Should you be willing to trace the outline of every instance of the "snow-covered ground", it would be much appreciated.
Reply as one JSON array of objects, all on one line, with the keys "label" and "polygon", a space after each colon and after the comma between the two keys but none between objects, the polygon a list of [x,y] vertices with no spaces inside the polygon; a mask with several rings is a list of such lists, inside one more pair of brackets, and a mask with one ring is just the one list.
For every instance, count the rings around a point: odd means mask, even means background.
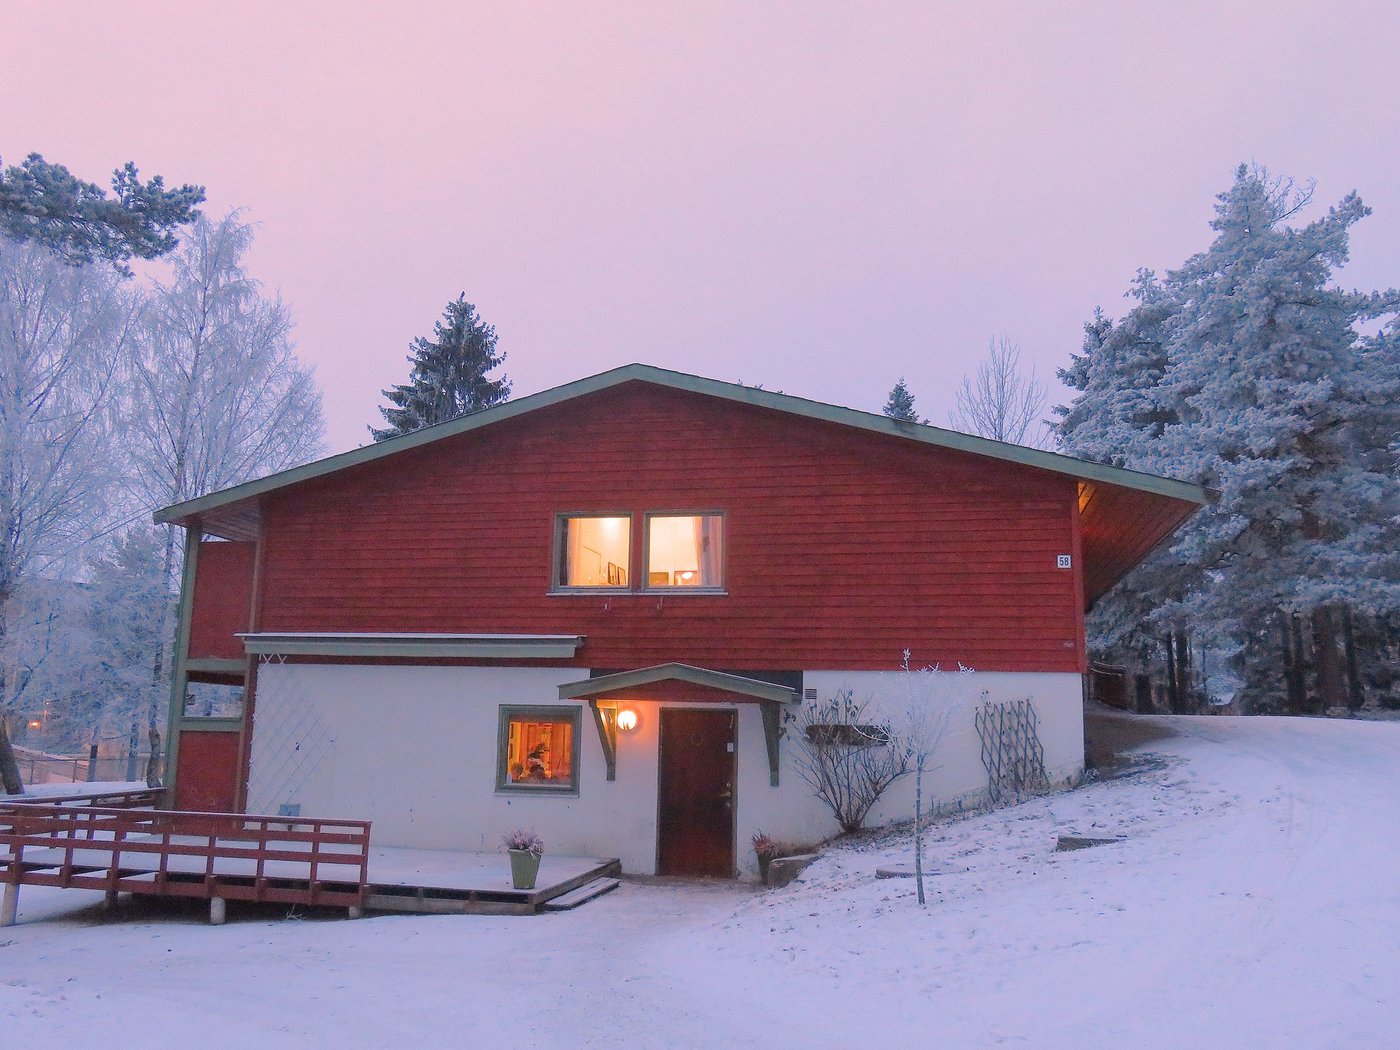
[{"label": "snow-covered ground", "polygon": [[[82,1038],[145,1046],[498,1046],[1067,1046],[1392,1047],[1400,1043],[1400,723],[1256,718],[1127,719],[1100,716],[1093,735],[1135,735],[1150,761],[1136,774],[935,828],[930,849],[932,899],[920,910],[910,880],[875,880],[874,868],[909,860],[904,843],[874,842],[830,851],[799,884],[774,892],[736,884],[633,881],[574,912],[530,918],[396,916],[288,921],[230,907],[229,926],[206,927],[199,908],[173,915],[170,904],[134,904],[117,920],[105,921],[92,894],[24,888],[19,927],[0,930],[0,1026],[6,1046],[59,1045]],[[1074,852],[1052,853],[1058,834],[1127,835],[1126,842]]]},{"label": "snow-covered ground", "polygon": [[147,784],[143,781],[68,782],[57,781],[48,783],[26,785],[24,797],[31,798],[42,797],[49,800],[65,797],[73,797],[78,798],[94,794],[124,791],[147,791]]}]

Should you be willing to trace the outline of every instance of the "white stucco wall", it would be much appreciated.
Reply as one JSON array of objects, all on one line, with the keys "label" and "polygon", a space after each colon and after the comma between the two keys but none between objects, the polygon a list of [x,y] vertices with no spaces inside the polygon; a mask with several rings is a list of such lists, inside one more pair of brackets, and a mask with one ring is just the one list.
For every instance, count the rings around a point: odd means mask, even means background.
[{"label": "white stucco wall", "polygon": [[[259,669],[248,810],[275,813],[281,803],[297,803],[305,816],[369,818],[376,844],[495,851],[504,832],[523,825],[540,831],[552,853],[619,857],[627,873],[652,874],[656,860],[658,703],[628,703],[640,714],[637,731],[619,737],[616,781],[608,782],[600,744],[586,705],[582,714],[580,785],[578,797],[511,794],[495,790],[499,708],[503,705],[558,705],[556,685],[588,675],[577,668],[267,664]],[[757,871],[749,840],[758,829],[789,841],[818,842],[839,830],[828,812],[797,774],[791,740],[781,745],[781,785],[771,788],[760,708],[738,704],[735,858],[745,875]],[[994,700],[1033,698],[1040,719],[1039,731],[1052,781],[1072,779],[1082,771],[1082,704],[1077,674],[976,674],[976,686]],[[938,767],[925,784],[930,798],[949,800],[986,791],[970,703],[950,728]],[[889,701],[898,695],[900,675],[865,672],[808,672],[803,683],[825,695],[845,687]],[[889,791],[869,823],[906,818],[912,811],[912,780],[905,780]]]}]

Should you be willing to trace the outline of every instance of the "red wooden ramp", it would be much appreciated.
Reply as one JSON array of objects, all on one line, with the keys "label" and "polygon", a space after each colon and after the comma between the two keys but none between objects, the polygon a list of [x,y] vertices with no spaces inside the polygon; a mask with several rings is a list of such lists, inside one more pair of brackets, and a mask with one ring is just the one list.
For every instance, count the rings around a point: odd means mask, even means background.
[{"label": "red wooden ramp", "polygon": [[367,892],[370,825],[368,821],[177,811],[153,811],[106,807],[55,806],[11,803],[0,805],[0,883],[5,887],[0,925],[12,925],[17,917],[18,890],[22,884],[104,890],[110,904],[119,892],[209,899],[211,922],[223,922],[225,900],[234,900],[348,907],[355,916],[363,909]]}]

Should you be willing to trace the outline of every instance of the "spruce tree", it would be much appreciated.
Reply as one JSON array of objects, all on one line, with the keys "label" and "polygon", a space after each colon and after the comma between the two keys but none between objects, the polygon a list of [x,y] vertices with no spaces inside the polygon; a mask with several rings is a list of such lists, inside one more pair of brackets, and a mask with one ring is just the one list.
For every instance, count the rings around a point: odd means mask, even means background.
[{"label": "spruce tree", "polygon": [[1285,688],[1295,709],[1305,688],[1296,664],[1311,650],[1324,703],[1335,703],[1347,688],[1338,648],[1354,611],[1380,619],[1400,608],[1400,569],[1394,536],[1400,505],[1396,442],[1400,376],[1394,321],[1375,338],[1362,338],[1360,330],[1400,306],[1400,293],[1349,293],[1332,284],[1332,271],[1347,261],[1349,229],[1369,212],[1354,193],[1317,220],[1299,228],[1287,223],[1311,198],[1261,170],[1241,167],[1230,190],[1218,197],[1212,245],[1162,282],[1140,281],[1139,304],[1116,326],[1095,318],[1085,352],[1061,377],[1081,394],[1062,414],[1059,431],[1065,451],[1199,481],[1219,491],[1219,501],[1196,516],[1170,547],[1127,578],[1096,610],[1095,626],[1149,623],[1179,651],[1178,624],[1206,624],[1230,634],[1244,686],[1243,699],[1258,708],[1278,707]]},{"label": "spruce tree", "polygon": [[483,322],[463,294],[447,305],[443,319],[435,323],[434,338],[418,337],[413,340],[407,360],[411,367],[408,383],[381,392],[392,404],[379,410],[389,425],[383,429],[369,428],[376,442],[408,433],[501,403],[508,399],[511,387],[508,377],[488,378],[486,373],[500,366],[507,356],[497,350],[497,338],[494,327]]},{"label": "spruce tree", "polygon": [[917,423],[923,422],[916,411],[914,397],[907,387],[904,377],[902,375],[890,392],[885,406],[882,411],[888,417],[899,420]]}]

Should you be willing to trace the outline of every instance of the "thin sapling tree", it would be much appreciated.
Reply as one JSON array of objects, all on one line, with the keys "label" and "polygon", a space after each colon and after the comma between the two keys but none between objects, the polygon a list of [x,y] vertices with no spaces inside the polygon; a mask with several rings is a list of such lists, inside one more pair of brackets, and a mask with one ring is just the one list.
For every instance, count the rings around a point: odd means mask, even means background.
[{"label": "thin sapling tree", "polygon": [[915,774],[914,814],[913,833],[917,900],[920,905],[926,905],[923,862],[923,782],[925,773],[935,768],[932,764],[955,716],[981,695],[975,690],[972,669],[960,664],[957,671],[943,671],[936,665],[913,669],[910,664],[910,650],[903,651],[900,704],[889,721],[892,749],[902,753]]}]

